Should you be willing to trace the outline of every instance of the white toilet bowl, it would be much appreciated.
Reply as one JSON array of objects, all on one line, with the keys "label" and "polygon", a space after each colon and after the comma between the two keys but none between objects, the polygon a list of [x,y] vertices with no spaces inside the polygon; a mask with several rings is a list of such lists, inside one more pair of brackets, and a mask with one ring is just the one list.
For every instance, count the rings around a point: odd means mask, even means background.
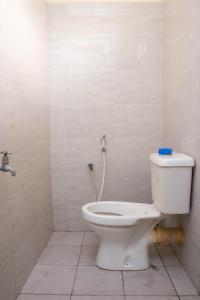
[{"label": "white toilet bowl", "polygon": [[154,204],[134,203],[110,201],[102,202],[94,202],[86,204],[82,209],[83,218],[87,221],[92,230],[96,233],[100,240],[100,244],[96,260],[97,265],[102,268],[112,270],[139,270],[149,268],[148,247],[150,241],[151,233],[157,222],[159,221],[161,214]]}]

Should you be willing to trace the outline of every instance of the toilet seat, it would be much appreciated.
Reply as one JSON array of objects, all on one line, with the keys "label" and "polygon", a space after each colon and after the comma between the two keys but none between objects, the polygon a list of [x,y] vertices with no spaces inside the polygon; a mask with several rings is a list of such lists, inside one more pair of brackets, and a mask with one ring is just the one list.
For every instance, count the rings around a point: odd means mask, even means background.
[{"label": "toilet seat", "polygon": [[102,201],[100,202],[95,202],[89,203],[83,206],[82,210],[83,218],[89,222],[95,224],[106,226],[129,226],[134,225],[138,221],[142,219],[158,219],[161,215],[160,211],[156,208],[154,204],[139,203],[129,202],[107,201]]}]

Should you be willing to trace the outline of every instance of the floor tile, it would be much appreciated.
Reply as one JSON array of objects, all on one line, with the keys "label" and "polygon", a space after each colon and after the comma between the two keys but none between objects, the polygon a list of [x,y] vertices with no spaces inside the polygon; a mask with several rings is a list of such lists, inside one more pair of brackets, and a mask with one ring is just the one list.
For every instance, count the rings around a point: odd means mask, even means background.
[{"label": "floor tile", "polygon": [[54,232],[48,244],[49,245],[74,245],[78,246],[82,244],[83,239],[84,235],[84,232]]},{"label": "floor tile", "polygon": [[17,300],[70,300],[70,296],[66,295],[33,295],[23,294],[18,296]]},{"label": "floor tile", "polygon": [[85,232],[84,240],[83,241],[83,245],[97,246],[99,245],[99,241],[96,235],[92,232]]},{"label": "floor tile", "polygon": [[96,246],[82,246],[80,258],[79,265],[86,265],[84,266],[95,265],[96,263],[96,257],[98,249],[98,247]]},{"label": "floor tile", "polygon": [[179,298],[182,300],[200,300],[200,296],[183,296]]},{"label": "floor tile", "polygon": [[123,296],[73,296],[72,295],[71,300],[125,300],[125,297]]},{"label": "floor tile", "polygon": [[123,288],[122,276],[120,271],[109,271],[101,269],[95,266],[79,266],[77,272],[74,289],[73,290],[73,294],[76,295],[107,295],[105,296],[112,295],[124,295]]},{"label": "floor tile", "polygon": [[71,293],[75,275],[76,269],[76,267],[68,266],[69,267],[53,266],[47,266],[37,265],[33,270],[26,283],[23,289],[22,288],[22,293],[43,294],[69,294]]},{"label": "floor tile", "polygon": [[156,266],[163,266],[163,264],[157,250],[154,245],[152,245],[149,247],[150,263],[151,265]]},{"label": "floor tile", "polygon": [[189,296],[194,295],[198,295],[198,294],[195,288],[192,283],[187,274],[182,266],[169,266],[168,265],[167,270],[172,281],[175,287],[178,294],[179,295],[187,295]]},{"label": "floor tile", "polygon": [[37,264],[42,265],[62,265],[60,266],[69,265],[77,265],[80,253],[81,246],[47,246],[40,257]]},{"label": "floor tile", "polygon": [[128,295],[161,295],[174,295],[176,294],[172,284],[169,278],[167,273],[163,267],[157,267],[156,269],[150,268],[146,270],[138,271],[123,271],[125,290],[125,294]]},{"label": "floor tile", "polygon": [[180,265],[180,263],[172,248],[169,246],[157,246],[157,248],[162,259],[166,267],[167,266]]},{"label": "floor tile", "polygon": [[126,296],[126,299],[124,300],[178,300],[180,299],[176,296]]}]

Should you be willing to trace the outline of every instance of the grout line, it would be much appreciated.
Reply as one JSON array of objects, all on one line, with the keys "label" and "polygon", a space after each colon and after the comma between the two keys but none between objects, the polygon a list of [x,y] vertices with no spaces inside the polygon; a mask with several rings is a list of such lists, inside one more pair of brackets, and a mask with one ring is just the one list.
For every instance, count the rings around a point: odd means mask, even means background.
[{"label": "grout line", "polygon": [[[159,300],[160,297],[166,297],[170,299],[171,298],[178,297],[176,298],[180,299],[180,297],[190,297],[192,296],[184,296],[166,295],[152,295],[154,294],[148,295],[140,295],[142,294],[136,295],[116,295],[117,294],[112,295],[102,294],[103,295],[97,294],[93,294],[91,295],[87,294],[80,295],[82,294],[77,295],[63,294],[64,293],[60,294],[59,293],[55,294],[50,294],[44,293],[46,294],[36,293],[21,293],[17,296],[23,295],[27,295],[46,296],[60,296],[77,297],[115,297],[113,298],[122,297],[144,297],[148,299],[150,297],[154,297],[154,298]],[[193,295],[192,297],[198,297],[198,295]]]},{"label": "grout line", "polygon": [[[37,266],[50,266],[65,267],[75,267],[79,264],[78,263],[74,264],[55,264],[57,263],[51,264],[43,264],[39,263],[41,264],[37,264]],[[93,265],[82,265],[85,266],[95,266]]]},{"label": "grout line", "polygon": [[159,252],[157,248],[158,247],[155,247],[160,258],[163,264],[163,268],[164,267],[167,274],[172,284],[172,286],[173,286],[176,293],[176,296],[180,299],[179,295],[175,286],[171,278],[167,269],[167,266],[165,264],[163,259],[162,258],[162,257]]},{"label": "grout line", "polygon": [[85,234],[87,232],[83,232],[83,238],[82,236],[81,246],[82,246],[84,242]]},{"label": "grout line", "polygon": [[[168,267],[173,266],[182,266],[182,264],[174,249],[171,245],[166,246],[169,247],[172,252],[172,253],[176,258],[177,259],[179,264],[169,264],[165,266],[170,266]],[[159,249],[159,247],[155,245],[155,247],[158,253],[160,254]]]},{"label": "grout line", "polygon": [[125,288],[124,280],[123,271],[121,271],[122,280],[123,288],[124,296],[124,300],[126,299]]},{"label": "grout line", "polygon": [[83,244],[84,239],[85,235],[85,232],[84,232],[81,245],[80,250],[80,251],[77,263],[75,275],[72,287],[72,290],[70,295],[70,299],[71,299],[74,289],[76,278],[79,265],[81,255]]},{"label": "grout line", "polygon": [[65,231],[53,231],[53,233],[85,233],[89,232],[90,233],[94,231],[71,231],[67,230]]},{"label": "grout line", "polygon": [[70,298],[70,294],[62,294],[64,293],[60,294],[59,293],[55,294],[50,294],[44,293],[46,294],[36,293],[20,293],[18,296],[28,295],[29,297],[29,295],[34,296],[69,296]]},{"label": "grout line", "polygon": [[175,250],[172,246],[173,245],[169,245],[169,246],[171,249],[173,253],[176,257],[178,261],[180,264],[181,267],[182,265],[181,260],[179,258]]}]

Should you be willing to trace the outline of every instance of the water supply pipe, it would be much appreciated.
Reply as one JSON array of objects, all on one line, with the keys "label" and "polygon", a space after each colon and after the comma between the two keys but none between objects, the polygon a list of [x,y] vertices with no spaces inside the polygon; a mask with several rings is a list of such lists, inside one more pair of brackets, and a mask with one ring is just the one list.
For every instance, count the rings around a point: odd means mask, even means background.
[{"label": "water supply pipe", "polygon": [[175,243],[181,245],[184,243],[184,233],[182,229],[180,228],[168,228],[157,226],[156,226],[152,232],[151,239],[152,239],[151,241],[157,245],[169,245]]}]

